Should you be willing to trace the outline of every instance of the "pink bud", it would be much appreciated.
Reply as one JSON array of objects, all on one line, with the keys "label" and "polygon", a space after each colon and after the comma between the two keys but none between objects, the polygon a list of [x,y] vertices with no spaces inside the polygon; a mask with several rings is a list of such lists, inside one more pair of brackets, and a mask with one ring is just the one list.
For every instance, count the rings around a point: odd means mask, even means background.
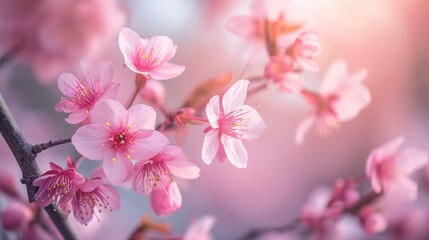
[{"label": "pink bud", "polygon": [[167,187],[163,188],[156,188],[152,190],[151,197],[151,204],[154,211],[157,215],[165,216],[175,211],[180,208],[182,203],[182,199],[181,194],[176,182],[171,182]]},{"label": "pink bud", "polygon": [[384,231],[387,227],[387,223],[385,217],[381,214],[377,212],[370,206],[366,206],[360,211],[359,215],[360,221],[362,225],[363,228],[368,235],[370,235]]},{"label": "pink bud", "polygon": [[37,224],[33,224],[26,228],[22,235],[22,240],[50,240],[54,239],[39,225]]},{"label": "pink bud", "polygon": [[148,80],[145,85],[144,88],[142,88],[140,92],[140,96],[146,100],[158,106],[163,106],[165,102],[165,95],[166,95],[164,86],[159,81],[153,80]]},{"label": "pink bud", "polygon": [[9,230],[16,230],[23,229],[29,223],[33,216],[31,215],[33,215],[30,209],[26,206],[18,202],[13,201],[4,210],[1,214],[1,219],[4,229]]},{"label": "pink bud", "polygon": [[0,191],[8,195],[13,196],[18,196],[17,188],[15,179],[14,179],[13,175],[8,172],[4,171],[0,171]]}]

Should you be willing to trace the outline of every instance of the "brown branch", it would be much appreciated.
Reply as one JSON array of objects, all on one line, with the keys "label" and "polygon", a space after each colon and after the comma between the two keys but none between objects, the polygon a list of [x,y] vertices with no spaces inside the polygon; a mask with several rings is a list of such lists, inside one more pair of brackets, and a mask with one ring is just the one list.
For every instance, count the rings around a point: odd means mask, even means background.
[{"label": "brown branch", "polygon": [[40,144],[37,144],[32,147],[32,152],[35,154],[37,154],[49,148],[59,145],[71,142],[71,138],[67,138],[69,139],[60,139],[56,141],[54,141],[50,140],[49,142]]},{"label": "brown branch", "polygon": [[[14,156],[22,172],[22,176],[21,183],[26,184],[28,198],[30,202],[34,202],[37,189],[36,187],[32,185],[33,181],[40,176],[40,171],[36,161],[35,161],[38,151],[34,151],[33,149],[38,150],[40,145],[36,145],[34,146],[28,143],[22,135],[17,126],[2,96],[0,94],[0,132],[8,145]],[[66,217],[54,208],[52,204],[44,208],[62,235],[67,240],[72,240],[77,239],[74,233],[68,224]]]},{"label": "brown branch", "polygon": [[266,233],[271,232],[284,232],[289,230],[293,230],[297,228],[300,224],[301,223],[300,219],[295,219],[295,220],[291,222],[286,225],[277,227],[270,227],[264,228],[252,229],[246,233],[247,234],[239,238],[239,240],[242,240],[255,239]]}]

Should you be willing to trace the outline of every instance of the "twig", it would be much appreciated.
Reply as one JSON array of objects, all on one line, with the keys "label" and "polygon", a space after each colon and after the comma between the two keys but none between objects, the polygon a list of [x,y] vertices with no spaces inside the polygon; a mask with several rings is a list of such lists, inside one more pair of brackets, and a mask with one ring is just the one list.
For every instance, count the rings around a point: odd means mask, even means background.
[{"label": "twig", "polygon": [[255,229],[251,229],[247,234],[240,238],[238,239],[240,240],[255,239],[261,235],[265,233],[272,232],[284,232],[286,231],[295,229],[300,223],[300,219],[295,219],[295,220],[286,225],[278,227],[271,227]]},{"label": "twig", "polygon": [[[34,146],[28,143],[22,135],[17,126],[2,96],[0,94],[0,132],[8,145],[14,156],[22,172],[22,176],[21,183],[26,184],[28,198],[30,202],[34,202],[37,189],[36,187],[32,185],[33,181],[40,176],[40,171],[36,161],[35,161],[38,152],[33,150]],[[72,240],[77,239],[74,233],[69,226],[66,217],[54,208],[52,204],[44,208],[62,235],[67,240]]]},{"label": "twig", "polygon": [[37,154],[49,148],[59,145],[71,142],[71,138],[67,138],[69,139],[60,139],[56,141],[54,141],[50,140],[49,142],[40,144],[37,144],[32,147],[32,152],[36,154]]}]

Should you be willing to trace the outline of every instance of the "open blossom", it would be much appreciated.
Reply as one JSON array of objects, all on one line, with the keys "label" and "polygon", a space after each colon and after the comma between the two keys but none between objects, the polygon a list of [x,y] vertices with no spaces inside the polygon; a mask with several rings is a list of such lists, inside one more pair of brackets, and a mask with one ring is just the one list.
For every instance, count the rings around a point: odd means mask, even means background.
[{"label": "open blossom", "polygon": [[150,195],[151,203],[152,208],[157,215],[165,216],[177,210],[181,207],[182,203],[182,197],[179,189],[177,183],[173,181],[166,185],[160,188],[154,188]]},{"label": "open blossom", "polygon": [[85,0],[63,1],[49,0],[29,2],[25,0],[10,1],[6,0],[0,0],[0,48],[6,52],[12,50],[19,61],[30,64],[41,81],[47,82],[52,80],[62,72],[69,69],[73,66],[77,66],[81,59],[92,63],[99,57],[114,38],[119,30],[124,24],[126,20],[126,13],[118,0]]},{"label": "open blossom", "polygon": [[154,130],[156,117],[156,112],[149,106],[142,104],[135,105],[126,111],[122,104],[114,100],[106,99],[97,103],[90,114],[91,123],[81,127],[75,133],[72,138],[72,143],[76,148],[79,153],[88,158],[94,160],[103,160],[103,169],[106,174],[108,180],[113,184],[117,185],[123,183],[132,168],[131,159],[148,159],[162,150],[168,144],[168,140],[164,135],[159,132]]},{"label": "open blossom", "polygon": [[295,42],[292,47],[293,49],[293,54],[294,58],[299,65],[304,69],[310,71],[318,71],[319,67],[315,59],[315,58],[319,56],[321,51],[321,46],[318,38],[316,34],[312,31],[302,31],[298,36]]},{"label": "open blossom", "polygon": [[190,224],[187,228],[183,236],[183,240],[212,240],[213,238],[210,233],[210,232],[214,225],[216,220],[213,216],[207,215],[209,216],[204,216],[197,219]]},{"label": "open blossom", "polygon": [[181,148],[174,146],[167,146],[162,151],[148,159],[141,160],[135,164],[131,179],[134,191],[141,193],[151,193],[153,188],[163,188],[171,182],[173,181],[173,177],[177,177],[185,179],[194,179],[199,177],[200,169],[194,164],[188,160],[186,158]]},{"label": "open blossom", "polygon": [[415,200],[417,196],[417,183],[410,178],[409,176],[416,171],[423,168],[428,163],[428,156],[426,152],[418,149],[408,148],[399,150],[399,147],[403,144],[404,138],[402,137],[398,137],[381,146],[372,151],[367,160],[366,169],[366,176],[370,179],[373,190],[377,193],[384,191],[388,193],[395,193],[408,200]]},{"label": "open blossom", "polygon": [[299,144],[302,143],[305,136],[310,129],[315,126],[317,132],[323,135],[328,133],[332,130],[338,128],[341,122],[349,121],[357,116],[361,110],[365,108],[370,102],[371,98],[368,88],[361,83],[367,76],[366,70],[361,70],[349,76],[346,63],[343,61],[337,61],[331,65],[326,74],[318,92],[314,92],[306,90],[301,92],[304,97],[313,107],[313,112],[306,118],[299,125],[295,135],[295,142]]},{"label": "open blossom", "polygon": [[45,207],[52,203],[56,206],[62,206],[68,202],[71,198],[74,193],[73,189],[78,185],[84,183],[84,177],[77,172],[75,168],[63,169],[54,163],[50,163],[51,170],[48,171],[35,180],[33,181],[33,185],[39,187],[39,188],[35,196],[35,202],[37,206],[41,207]]},{"label": "open blossom", "polygon": [[203,145],[202,154],[202,159],[206,164],[210,164],[216,157],[223,161],[226,157],[236,168],[243,168],[247,167],[248,154],[243,145],[242,140],[253,140],[259,138],[266,127],[266,125],[256,110],[248,105],[243,105],[247,94],[248,80],[239,80],[225,92],[221,102],[218,95],[212,97],[206,107],[206,114],[210,125],[205,131],[206,133]]},{"label": "open blossom", "polygon": [[299,92],[302,88],[301,78],[300,78],[299,74],[295,73],[294,62],[292,58],[288,56],[271,56],[269,61],[265,67],[264,77],[272,81],[279,86],[280,90],[287,92]]},{"label": "open blossom", "polygon": [[113,72],[111,63],[101,63],[100,65],[95,73],[87,73],[82,72],[81,76],[77,77],[70,73],[65,73],[61,74],[58,80],[58,87],[63,94],[65,95],[66,99],[62,99],[55,107],[55,111],[70,113],[70,114],[66,121],[71,124],[77,124],[87,119],[89,112],[99,100],[107,98],[115,98],[119,89],[119,84],[112,82],[112,76]]},{"label": "open blossom", "polygon": [[83,224],[87,224],[94,216],[98,218],[97,214],[105,211],[109,211],[116,210],[120,208],[120,197],[117,191],[112,187],[104,184],[104,177],[101,170],[97,170],[92,174],[91,179],[86,180],[86,182],[82,184],[76,189],[71,202],[71,207],[74,216],[76,220]]},{"label": "open blossom", "polygon": [[147,39],[143,39],[134,31],[128,28],[123,28],[120,33],[119,38],[119,47],[124,57],[126,66],[135,73],[144,75],[157,80],[164,80],[174,78],[181,74],[185,69],[185,67],[168,62],[171,58],[173,58],[176,52],[177,46],[173,44],[172,40],[165,36],[155,36]]}]

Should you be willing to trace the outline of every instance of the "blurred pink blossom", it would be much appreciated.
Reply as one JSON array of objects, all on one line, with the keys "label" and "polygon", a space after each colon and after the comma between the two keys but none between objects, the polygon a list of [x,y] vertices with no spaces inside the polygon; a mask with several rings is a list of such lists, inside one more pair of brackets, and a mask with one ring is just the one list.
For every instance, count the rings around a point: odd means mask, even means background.
[{"label": "blurred pink blossom", "polygon": [[288,56],[271,56],[269,62],[265,65],[264,77],[267,79],[273,80],[273,82],[279,86],[280,90],[287,92],[291,92],[293,93],[298,92],[302,89],[302,85],[300,76],[296,73],[294,67],[294,62],[292,58]]},{"label": "blurred pink blossom", "polygon": [[148,80],[145,85],[140,91],[140,96],[144,99],[148,101],[156,106],[164,106],[165,102],[166,94],[164,85],[158,81],[154,80]]},{"label": "blurred pink blossom", "polygon": [[166,148],[154,156],[148,159],[143,159],[137,162],[134,167],[134,170],[131,177],[133,189],[137,192],[146,194],[151,193],[152,189],[164,187],[173,181],[173,176],[185,179],[195,179],[199,177],[200,169],[194,164],[188,160],[186,158],[181,148],[174,146],[166,146]]},{"label": "blurred pink blossom", "polygon": [[156,80],[164,80],[174,78],[181,74],[185,69],[185,67],[168,62],[175,55],[177,48],[173,43],[171,39],[165,36],[155,36],[148,39],[143,39],[134,31],[128,28],[123,28],[119,35],[119,46],[125,60],[125,65],[132,71],[138,74],[142,74]]},{"label": "blurred pink blossom", "polygon": [[15,177],[9,172],[2,170],[0,170],[0,192],[2,192],[5,194],[12,196],[18,196],[18,194],[16,182]]},{"label": "blurred pink blossom", "polygon": [[221,160],[226,157],[236,168],[247,168],[248,155],[246,150],[243,145],[242,140],[250,141],[260,137],[267,126],[256,110],[252,107],[247,105],[243,105],[247,94],[248,80],[239,80],[225,92],[221,102],[219,95],[212,97],[206,107],[206,114],[210,125],[205,131],[206,133],[203,145],[202,154],[202,159],[206,164],[210,164],[216,157]]},{"label": "blurred pink blossom", "polygon": [[103,160],[103,169],[106,174],[107,178],[112,184],[117,185],[122,184],[126,179],[132,167],[131,159],[148,159],[161,151],[168,144],[168,140],[164,135],[159,132],[154,130],[156,118],[156,112],[149,106],[142,104],[136,105],[126,110],[122,104],[114,100],[105,99],[96,103],[90,115],[91,123],[78,129],[72,138],[72,143],[76,148],[79,153],[88,158],[94,160]]},{"label": "blurred pink blossom", "polygon": [[293,47],[293,55],[298,64],[304,69],[310,71],[319,71],[319,67],[314,58],[318,57],[321,51],[321,46],[319,40],[317,36],[313,31],[308,30],[300,33],[292,47]]},{"label": "blurred pink blossom", "polygon": [[182,203],[182,197],[179,189],[177,183],[173,181],[166,185],[161,188],[154,188],[150,195],[152,208],[157,215],[165,216],[175,211],[181,207]]},{"label": "blurred pink blossom", "polygon": [[359,217],[363,228],[368,235],[370,235],[384,231],[387,227],[387,222],[384,216],[373,209],[373,207],[369,206],[365,206],[359,213]]},{"label": "blurred pink blossom", "polygon": [[59,166],[52,162],[50,162],[51,170],[48,171],[35,180],[33,181],[33,185],[39,187],[35,197],[35,202],[38,207],[45,207],[52,203],[56,206],[62,206],[70,200],[74,193],[74,189],[77,185],[81,184],[85,181],[84,177],[77,172],[74,168],[64,170]]},{"label": "blurred pink blossom", "polygon": [[313,112],[301,122],[297,129],[295,136],[295,141],[298,145],[302,143],[307,132],[314,126],[319,134],[324,135],[339,127],[340,123],[356,118],[360,111],[370,103],[371,99],[368,88],[361,83],[367,76],[366,70],[362,70],[350,75],[348,72],[346,63],[343,61],[336,61],[330,66],[325,75],[318,92],[314,92],[307,90],[302,90],[302,94],[305,98],[313,107]]},{"label": "blurred pink blossom", "polygon": [[71,124],[76,124],[86,120],[95,103],[102,99],[109,98],[115,98],[119,89],[119,84],[112,82],[113,69],[112,69],[111,63],[104,63],[100,64],[96,72],[91,74],[90,73],[86,74],[82,72],[81,76],[77,78],[72,73],[65,73],[61,74],[58,80],[58,87],[63,94],[70,99],[62,99],[55,107],[55,111],[70,113],[69,117],[64,120]]},{"label": "blurred pink blossom", "polygon": [[6,208],[2,210],[1,217],[1,221],[5,230],[22,230],[26,228],[32,219],[33,218],[33,214],[31,209],[27,206],[20,203],[16,201],[11,201],[7,206]]},{"label": "blurred pink blossom", "polygon": [[116,35],[120,28],[124,25],[126,18],[125,12],[118,0],[77,0],[57,1],[53,0],[35,1],[15,0],[17,1],[0,0],[0,48],[14,53],[20,61],[31,64],[36,74],[40,80],[46,83],[50,81],[61,72],[75,67],[82,58],[87,62],[92,63],[101,55]]},{"label": "blurred pink blossom", "polygon": [[190,224],[187,228],[183,236],[183,240],[211,240],[213,239],[210,233],[210,232],[214,225],[216,220],[213,216],[207,215],[209,216],[204,216],[197,219]]},{"label": "blurred pink blossom", "polygon": [[356,203],[357,203],[360,198],[360,194],[356,188],[357,183],[353,180],[351,180],[337,179],[334,183],[333,191],[332,196],[329,203],[330,206],[341,208],[345,208],[350,207]]},{"label": "blurred pink blossom", "polygon": [[404,141],[404,137],[398,137],[373,150],[367,160],[366,169],[366,176],[370,179],[373,190],[377,193],[381,193],[382,191],[400,196],[405,200],[414,201],[417,197],[417,183],[410,178],[409,176],[418,170],[424,168],[428,161],[428,157],[427,152],[417,149],[409,148],[398,150]]},{"label": "blurred pink blossom", "polygon": [[55,239],[40,225],[38,224],[30,224],[28,228],[27,228],[23,231],[21,239],[24,240],[51,240]]}]

